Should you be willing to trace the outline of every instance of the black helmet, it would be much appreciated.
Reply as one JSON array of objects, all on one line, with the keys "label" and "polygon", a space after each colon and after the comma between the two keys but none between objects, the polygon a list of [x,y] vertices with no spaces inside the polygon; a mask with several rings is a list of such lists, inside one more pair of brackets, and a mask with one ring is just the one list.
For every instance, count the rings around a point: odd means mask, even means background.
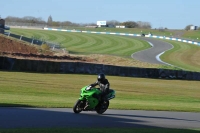
[{"label": "black helmet", "polygon": [[105,80],[105,74],[102,73],[98,75],[97,79],[100,83],[101,82]]}]

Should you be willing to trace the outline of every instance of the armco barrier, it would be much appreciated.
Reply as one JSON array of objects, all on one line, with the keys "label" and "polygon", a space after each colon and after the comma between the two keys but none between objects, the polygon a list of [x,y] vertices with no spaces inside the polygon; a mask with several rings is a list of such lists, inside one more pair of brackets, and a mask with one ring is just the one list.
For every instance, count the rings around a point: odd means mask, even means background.
[{"label": "armco barrier", "polygon": [[115,66],[109,65],[97,64],[78,62],[59,62],[47,61],[29,60],[19,59],[4,57],[0,57],[0,70],[13,71],[35,72],[44,73],[64,73],[85,74],[97,74],[103,72],[107,75],[120,76],[130,77],[151,78],[175,79],[194,80],[200,80],[200,72],[179,71],[175,70],[160,69],[142,68],[131,67]]},{"label": "armco barrier", "polygon": [[9,36],[10,36],[17,39],[21,39],[21,40],[29,43],[38,45],[42,45],[43,42],[39,40],[32,38],[30,38],[23,36],[10,33],[9,32]]},{"label": "armco barrier", "polygon": [[[72,30],[58,29],[48,28],[44,28],[44,30],[51,30],[58,31],[73,32],[78,32],[87,33],[102,34],[117,35],[132,36],[141,36],[140,34],[136,34],[122,33],[105,32],[100,32],[88,31]],[[194,44],[200,46],[200,42],[197,42],[189,40],[176,38],[162,36],[146,35],[145,36],[145,37],[149,37],[153,38],[164,39],[170,40],[183,42],[191,44]]]},{"label": "armco barrier", "polygon": [[46,41],[34,38],[29,38],[24,36],[11,33],[7,32],[6,31],[5,35],[18,39],[29,43],[32,44],[39,45],[40,46],[45,43],[45,44],[49,45],[50,48],[55,49],[53,48],[60,49],[61,49],[60,45],[56,44],[55,44],[51,42]]}]

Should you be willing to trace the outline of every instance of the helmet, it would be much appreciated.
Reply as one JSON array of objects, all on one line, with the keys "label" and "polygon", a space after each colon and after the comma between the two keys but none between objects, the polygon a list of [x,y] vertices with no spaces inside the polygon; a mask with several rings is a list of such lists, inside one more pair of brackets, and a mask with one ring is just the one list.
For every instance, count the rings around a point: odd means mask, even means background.
[{"label": "helmet", "polygon": [[98,75],[97,79],[100,83],[101,82],[105,80],[105,74],[102,73]]}]

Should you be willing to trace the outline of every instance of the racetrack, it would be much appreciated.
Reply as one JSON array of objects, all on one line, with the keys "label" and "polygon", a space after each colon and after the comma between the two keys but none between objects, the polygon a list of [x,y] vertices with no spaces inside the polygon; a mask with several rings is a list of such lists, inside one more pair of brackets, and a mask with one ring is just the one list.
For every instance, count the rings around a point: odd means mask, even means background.
[{"label": "racetrack", "polygon": [[[129,36],[128,38],[124,38],[120,34],[116,39],[116,35],[108,35],[90,34],[89,37],[87,33],[78,34],[80,33],[69,33],[58,31],[49,31],[41,30],[38,32],[33,31],[35,30],[15,30],[12,32],[16,33],[15,32],[19,34],[26,34],[30,36],[36,35],[40,37],[45,38],[48,40],[52,40],[56,42],[62,42],[62,45],[68,49],[70,51],[74,51],[82,53],[88,53],[88,51],[100,54],[108,54],[115,55],[130,56],[131,54],[132,58],[133,58],[142,62],[145,62],[153,64],[171,65],[166,62],[164,62],[159,59],[159,55],[164,52],[168,50],[173,48],[173,45],[169,43],[165,42],[160,39],[154,39],[156,38]],[[146,49],[148,45],[147,43],[145,44],[138,40],[141,40],[146,41],[153,45],[151,48]],[[136,39],[131,39],[133,38],[138,38]],[[146,50],[141,50],[144,49]]]},{"label": "racetrack", "polygon": [[67,127],[142,127],[142,128],[146,127],[150,127],[155,128],[155,127],[166,128],[178,128],[183,129],[200,128],[200,113],[178,112],[154,111],[144,111],[122,110],[113,110],[109,109],[102,115],[100,115],[95,112],[82,112],[79,114],[74,114],[71,108],[21,108],[15,107],[13,108],[0,108],[0,128],[37,128],[41,127],[44,128]]},{"label": "racetrack", "polygon": [[[184,129],[189,128],[200,128],[200,113],[191,113],[177,112],[155,111],[138,111],[128,110],[130,111],[124,110],[109,110],[103,115],[99,115],[94,112],[84,112],[80,114],[73,114],[72,109],[60,108],[0,108],[0,128],[25,128],[48,127],[106,127],[150,127],[173,128],[180,128]],[[147,41],[152,43],[154,47],[134,54],[131,56],[134,58],[141,61],[158,64],[166,64],[156,59],[156,56],[163,52],[172,48],[172,45],[159,40],[148,38],[139,38]]]},{"label": "racetrack", "polygon": [[[156,64],[161,64],[166,65],[167,63],[160,60],[158,55],[164,52],[173,48],[173,45],[163,41],[150,38],[148,38],[142,37],[144,38],[139,37],[139,38],[148,42],[153,45],[151,48],[141,51],[135,53],[130,56],[135,59],[140,61],[145,62]],[[168,65],[170,65],[169,63]]]}]

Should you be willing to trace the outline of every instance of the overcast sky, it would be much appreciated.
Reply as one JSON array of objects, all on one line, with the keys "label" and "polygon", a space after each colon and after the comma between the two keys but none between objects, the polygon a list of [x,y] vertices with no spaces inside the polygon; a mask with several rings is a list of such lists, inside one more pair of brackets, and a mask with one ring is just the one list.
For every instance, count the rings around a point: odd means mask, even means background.
[{"label": "overcast sky", "polygon": [[200,26],[200,18],[199,14],[200,10],[200,0],[1,0],[0,14],[3,19],[8,16],[21,17],[28,16],[32,16],[37,18],[41,17],[45,22],[51,14],[53,21],[70,21],[76,23],[96,23],[96,21],[101,21],[105,20],[107,21],[112,20],[116,20],[120,22],[129,21],[141,21],[150,22],[153,28],[166,27],[170,29],[184,29],[187,25],[192,24],[196,26]]}]

